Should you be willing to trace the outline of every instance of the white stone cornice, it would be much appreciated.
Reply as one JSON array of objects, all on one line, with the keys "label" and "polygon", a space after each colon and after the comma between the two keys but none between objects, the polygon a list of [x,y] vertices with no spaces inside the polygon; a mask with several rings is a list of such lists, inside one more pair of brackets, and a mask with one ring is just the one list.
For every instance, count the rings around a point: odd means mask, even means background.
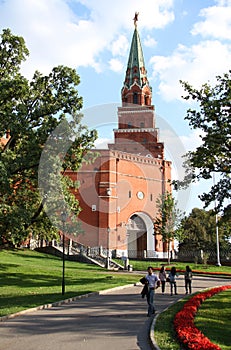
[{"label": "white stone cornice", "polygon": [[128,128],[130,129],[113,129],[114,132],[119,132],[124,133],[130,132],[132,133],[137,132],[141,133],[139,132],[158,132],[159,129],[157,128],[131,128],[132,129]]},{"label": "white stone cornice", "polygon": [[118,114],[120,118],[120,114],[128,114],[135,113],[133,114],[137,113],[140,114],[141,112],[150,113],[154,114],[154,110],[149,109],[145,108],[144,107],[143,109],[141,105],[140,108],[137,108],[133,110],[132,109],[131,107],[119,107],[121,108],[125,108],[129,109],[126,111],[122,111],[120,110],[119,109]]}]

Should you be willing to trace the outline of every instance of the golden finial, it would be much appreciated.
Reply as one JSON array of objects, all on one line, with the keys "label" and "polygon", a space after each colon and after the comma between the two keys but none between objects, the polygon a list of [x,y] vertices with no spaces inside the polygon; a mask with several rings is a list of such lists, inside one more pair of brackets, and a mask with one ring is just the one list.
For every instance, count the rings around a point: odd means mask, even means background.
[{"label": "golden finial", "polygon": [[135,17],[133,18],[135,27],[137,27],[137,24],[139,12],[135,12]]}]

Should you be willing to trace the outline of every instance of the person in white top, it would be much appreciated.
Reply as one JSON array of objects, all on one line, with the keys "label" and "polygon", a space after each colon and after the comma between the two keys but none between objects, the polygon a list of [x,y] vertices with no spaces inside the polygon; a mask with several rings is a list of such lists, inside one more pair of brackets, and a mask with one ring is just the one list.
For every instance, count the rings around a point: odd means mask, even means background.
[{"label": "person in white top", "polygon": [[148,284],[147,302],[148,304],[148,312],[147,316],[149,317],[153,315],[155,312],[154,301],[154,297],[155,289],[157,289],[160,285],[160,281],[158,276],[153,272],[153,269],[150,265],[148,268],[148,273],[145,278]]}]

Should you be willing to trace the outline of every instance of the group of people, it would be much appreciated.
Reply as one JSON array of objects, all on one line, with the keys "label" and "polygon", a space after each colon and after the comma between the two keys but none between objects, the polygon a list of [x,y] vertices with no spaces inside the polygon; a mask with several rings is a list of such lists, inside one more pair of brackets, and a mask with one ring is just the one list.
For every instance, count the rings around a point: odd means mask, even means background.
[{"label": "group of people", "polygon": [[[165,292],[166,282],[170,282],[170,292],[172,297],[174,291],[174,294],[177,295],[177,283],[176,281],[178,276],[175,266],[172,267],[168,276],[163,264],[159,272],[159,276],[155,274],[153,269],[150,265],[148,268],[148,274],[139,281],[145,285],[141,293],[143,298],[146,294],[148,306],[148,317],[155,313],[154,302],[154,297],[155,289],[161,286],[161,290],[163,295]],[[192,271],[191,269],[187,264],[184,275],[185,285],[185,290],[186,294],[190,293],[191,295],[192,289]]]},{"label": "group of people", "polygon": [[[174,290],[175,295],[177,295],[177,286],[176,281],[178,274],[177,276],[176,268],[173,266],[168,276],[167,278],[167,276],[164,265],[163,265],[159,273],[159,278],[161,282],[162,290],[162,295],[163,293],[164,295],[166,282],[169,282],[170,284],[170,291],[172,296],[173,294],[173,288]],[[191,294],[192,290],[192,271],[191,269],[187,264],[186,269],[184,274],[185,284],[185,289],[187,295],[189,291],[190,295]]]}]

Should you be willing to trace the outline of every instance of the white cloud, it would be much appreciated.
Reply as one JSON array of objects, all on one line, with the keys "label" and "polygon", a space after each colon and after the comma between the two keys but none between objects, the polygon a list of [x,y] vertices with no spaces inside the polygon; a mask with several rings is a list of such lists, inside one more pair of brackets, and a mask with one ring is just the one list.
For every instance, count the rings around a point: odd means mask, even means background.
[{"label": "white cloud", "polygon": [[158,79],[159,83],[159,94],[167,101],[178,99],[182,101],[181,96],[185,94],[178,80],[187,81],[196,88],[200,88],[203,83],[208,82],[211,84],[215,83],[216,76],[227,72],[230,68],[231,45],[230,41],[231,25],[231,0],[216,0],[216,5],[202,9],[201,8],[200,15],[204,20],[194,23],[191,33],[194,37],[199,34],[203,37],[209,40],[202,40],[196,43],[194,38],[194,44],[190,46],[179,44],[170,56],[155,56],[151,58],[150,62],[153,68],[153,78]]},{"label": "white cloud", "polygon": [[115,72],[122,72],[124,69],[123,62],[122,62],[118,59],[112,58],[109,62],[110,69]]},{"label": "white cloud", "polygon": [[125,35],[120,35],[116,40],[112,42],[111,47],[111,51],[113,56],[119,55],[120,56],[126,56],[128,51],[129,45],[128,39],[127,39]]},{"label": "white cloud", "polygon": [[[131,31],[133,27],[133,17],[136,10],[140,12],[139,24],[140,28],[162,28],[174,19],[173,10],[173,0],[156,0],[154,4],[152,0],[146,0],[145,5],[141,4],[140,0],[117,0],[115,4],[107,0],[71,0],[67,1],[63,0],[8,0],[4,2],[0,2],[0,22],[2,28],[11,28],[14,34],[23,36],[30,51],[30,57],[24,67],[24,74],[30,75],[37,69],[44,73],[48,73],[52,67],[61,64],[67,65],[72,67],[85,66],[92,66],[98,71],[102,69],[100,65],[99,54],[113,46],[114,54],[122,54],[125,49],[117,39],[121,28]],[[78,9],[79,3],[87,9],[82,15],[80,10],[73,10],[74,8]],[[125,39],[121,36],[122,43],[126,46]]]},{"label": "white cloud", "polygon": [[216,40],[212,41],[202,41],[191,47],[187,47],[180,44],[171,56],[153,56],[150,61],[153,67],[153,76],[154,78],[158,77],[160,82],[159,85],[159,92],[165,100],[170,101],[176,99],[180,99],[184,92],[179,82],[179,80],[187,81],[196,88],[198,88],[204,83],[209,81],[209,83],[213,84],[217,75],[227,72],[230,68],[231,45],[224,44]]},{"label": "white cloud", "polygon": [[[140,31],[145,33],[144,46],[152,47],[156,45],[155,39],[147,31],[154,28],[163,28],[174,21],[174,0],[146,0],[145,5],[138,0],[119,0],[114,4],[107,0],[23,0],[8,0],[0,3],[0,21],[2,28],[10,27],[14,33],[23,36],[30,51],[30,57],[23,66],[23,72],[29,77],[37,69],[44,73],[48,73],[52,67],[61,64],[72,67],[89,66],[100,72],[107,68],[119,73],[123,69],[122,60],[127,54],[133,28],[133,17],[136,10],[140,13],[138,24]],[[179,83],[180,79],[188,81],[197,87],[218,74],[226,72],[229,68],[231,46],[222,42],[213,40],[196,43],[191,47],[180,45],[168,56],[154,56],[151,60],[153,71],[153,77],[159,79],[159,92],[165,100],[181,99],[183,91]],[[224,1],[217,1],[218,19],[215,19],[214,7],[209,7],[201,12],[203,20],[193,27],[192,34],[200,34],[202,29],[208,36],[211,31],[219,33],[225,37],[230,29],[230,0]],[[81,12],[78,7],[80,3],[85,10]],[[108,50],[111,56],[108,57]]]},{"label": "white cloud", "polygon": [[157,41],[152,37],[150,35],[146,35],[148,36],[144,39],[144,46],[149,47],[155,47],[157,45]]},{"label": "white cloud", "polygon": [[98,138],[95,142],[94,144],[96,149],[108,149],[108,145],[109,143],[113,143],[114,141],[114,140],[107,138]]},{"label": "white cloud", "polygon": [[200,16],[205,20],[194,24],[192,31],[192,35],[200,35],[204,37],[212,36],[213,38],[220,39],[226,39],[230,40],[231,26],[231,1],[218,1],[218,6],[214,6],[203,9],[200,12]]},{"label": "white cloud", "polygon": [[93,18],[99,20],[104,24],[110,25],[110,28],[119,28],[117,27],[131,28],[131,22],[133,18],[136,11],[139,12],[139,18],[138,22],[140,28],[162,28],[174,20],[174,14],[173,10],[174,6],[174,0],[146,0],[144,3],[139,0],[117,0],[115,4],[112,4],[112,2],[107,0],[81,0],[80,2],[86,6],[91,9]]},{"label": "white cloud", "polygon": [[194,130],[187,136],[180,136],[180,138],[184,146],[187,151],[192,151],[194,150],[202,144],[202,140],[200,136],[203,136],[203,134],[202,130],[200,130],[196,129],[198,130]]},{"label": "white cloud", "polygon": [[101,33],[99,28],[95,26],[92,21],[78,19],[76,14],[73,13],[64,0],[38,0],[24,0],[20,1],[14,0],[10,0],[0,5],[0,18],[2,26],[11,28],[14,34],[23,36],[30,51],[30,57],[24,67],[24,71],[26,70],[29,75],[36,69],[40,70],[46,74],[54,65],[64,64],[72,67],[92,65],[97,67],[97,62],[95,58],[101,48],[106,45],[106,41]]}]

